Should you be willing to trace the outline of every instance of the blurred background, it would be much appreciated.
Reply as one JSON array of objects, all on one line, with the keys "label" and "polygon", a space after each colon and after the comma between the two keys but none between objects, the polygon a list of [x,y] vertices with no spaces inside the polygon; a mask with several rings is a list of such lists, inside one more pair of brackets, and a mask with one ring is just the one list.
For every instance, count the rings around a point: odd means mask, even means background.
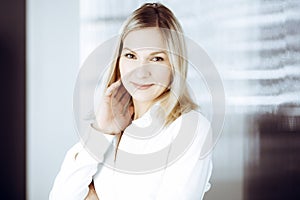
[{"label": "blurred background", "polygon": [[[214,169],[211,181],[212,187],[205,196],[205,200],[253,200],[300,199],[300,22],[300,1],[296,0],[180,0],[160,0],[173,11],[181,23],[187,36],[198,43],[208,54],[218,69],[224,84],[226,95],[226,118],[223,131],[214,152]],[[117,34],[123,22],[130,13],[146,1],[67,0],[63,1],[29,0],[2,0],[0,10],[0,43],[2,127],[1,136],[1,199],[47,199],[55,177],[58,172],[66,151],[79,139],[76,134],[72,108],[73,89],[80,66],[91,52],[104,41]],[[195,94],[201,97],[201,93]]]}]

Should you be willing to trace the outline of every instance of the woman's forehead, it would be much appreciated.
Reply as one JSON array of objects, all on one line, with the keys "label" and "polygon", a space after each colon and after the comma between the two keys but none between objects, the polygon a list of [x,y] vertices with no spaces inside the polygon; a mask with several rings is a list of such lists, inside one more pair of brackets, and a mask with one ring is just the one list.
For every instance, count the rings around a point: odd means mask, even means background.
[{"label": "woman's forehead", "polygon": [[130,31],[126,36],[123,41],[123,47],[126,47],[132,50],[143,49],[147,48],[150,49],[154,49],[167,50],[166,47],[165,41],[159,29],[160,28],[152,27],[150,28],[146,28]]}]

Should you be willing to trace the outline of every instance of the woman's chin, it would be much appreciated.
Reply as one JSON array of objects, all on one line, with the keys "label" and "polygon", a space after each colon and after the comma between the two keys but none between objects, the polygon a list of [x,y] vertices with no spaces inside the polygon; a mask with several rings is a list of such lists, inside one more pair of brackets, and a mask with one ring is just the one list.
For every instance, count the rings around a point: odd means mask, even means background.
[{"label": "woman's chin", "polygon": [[150,102],[154,101],[155,97],[151,95],[146,95],[134,94],[132,97],[134,101],[141,102],[147,103],[145,102]]},{"label": "woman's chin", "polygon": [[135,90],[135,92],[132,92],[131,95],[133,99],[134,100],[140,102],[154,102],[163,92],[164,91],[160,88],[150,88],[152,89],[142,90]]}]

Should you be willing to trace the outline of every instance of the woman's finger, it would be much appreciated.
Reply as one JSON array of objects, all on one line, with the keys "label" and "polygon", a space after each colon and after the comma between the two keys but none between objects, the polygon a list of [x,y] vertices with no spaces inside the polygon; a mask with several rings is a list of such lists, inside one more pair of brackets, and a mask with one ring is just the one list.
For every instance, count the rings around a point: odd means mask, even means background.
[{"label": "woman's finger", "polygon": [[123,84],[121,83],[118,88],[118,89],[113,92],[114,93],[113,97],[117,99],[117,101],[120,101],[121,98],[123,93],[126,91],[127,91]]},{"label": "woman's finger", "polygon": [[107,89],[105,93],[105,96],[110,96],[113,92],[114,91],[121,85],[121,81],[119,80],[115,82],[110,85]]},{"label": "woman's finger", "polygon": [[122,95],[120,99],[119,98],[119,102],[123,105],[125,105],[131,100],[131,96],[126,90]]},{"label": "woman's finger", "polygon": [[112,94],[113,100],[114,101],[113,104],[116,104],[122,101],[125,96],[126,98],[128,93],[127,91],[123,84],[121,84],[118,89],[114,90]]},{"label": "woman's finger", "polygon": [[123,98],[125,99],[127,99],[122,102],[123,106],[123,108],[122,112],[124,116],[128,111],[129,107],[132,105],[131,96],[127,93],[128,98]]}]

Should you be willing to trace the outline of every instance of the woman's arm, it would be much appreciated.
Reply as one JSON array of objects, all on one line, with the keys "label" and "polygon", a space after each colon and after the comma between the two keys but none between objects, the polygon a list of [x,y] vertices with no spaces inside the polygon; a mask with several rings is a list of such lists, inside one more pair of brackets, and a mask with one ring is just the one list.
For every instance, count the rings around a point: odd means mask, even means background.
[{"label": "woman's arm", "polygon": [[89,186],[89,190],[88,194],[85,199],[86,200],[99,200],[99,199],[94,187],[94,183],[92,182]]},{"label": "woman's arm", "polygon": [[56,178],[52,189],[50,193],[49,200],[60,200],[66,199],[83,200],[87,196],[89,188],[88,187],[92,180],[92,176],[96,173],[97,169],[98,162],[92,157],[89,154],[83,147],[80,142],[78,143],[70,149],[67,153],[64,160],[60,170]]},{"label": "woman's arm", "polygon": [[[103,161],[105,155],[110,149],[113,139],[125,129],[132,121],[133,107],[130,105],[131,97],[120,80],[119,80],[108,87],[98,107],[98,110],[96,114],[96,122],[88,128],[88,133],[81,138],[85,148],[79,143],[70,149],[66,156],[59,173],[57,176],[49,196],[50,200],[81,200],[88,196],[89,186],[92,181],[92,177],[96,174],[98,163]],[[110,141],[108,142],[103,138],[103,134]]]},{"label": "woman's arm", "polygon": [[[92,181],[94,173],[95,175],[98,167],[98,163],[103,161],[105,153],[110,147],[111,143],[107,142],[107,145],[98,149],[101,151],[97,157],[96,156],[97,160],[85,149],[81,143],[78,143],[71,148],[67,153],[64,160],[60,170],[56,178],[52,189],[50,193],[49,199],[52,200],[68,200],[66,199],[75,200],[82,200],[86,198],[88,194],[89,190],[89,186]],[[102,134],[94,129],[90,127],[91,134]],[[111,142],[115,136],[105,136]]]}]

